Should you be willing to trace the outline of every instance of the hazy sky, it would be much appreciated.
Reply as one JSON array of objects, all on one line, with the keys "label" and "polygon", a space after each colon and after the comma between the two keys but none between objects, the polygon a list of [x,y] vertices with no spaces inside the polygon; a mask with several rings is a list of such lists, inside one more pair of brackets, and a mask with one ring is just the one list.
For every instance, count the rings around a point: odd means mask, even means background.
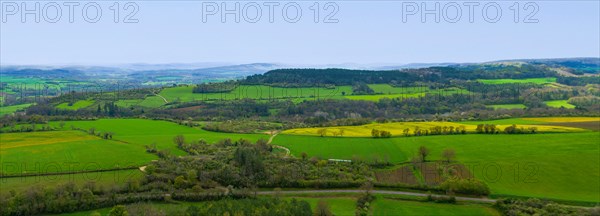
[{"label": "hazy sky", "polygon": [[[43,1],[2,1],[1,43],[1,64],[72,64],[169,63],[220,62],[242,63],[263,62],[298,64],[378,63],[395,64],[418,62],[476,62],[502,59],[572,57],[600,57],[600,1],[540,1],[529,4],[513,1],[502,1],[489,5],[484,1],[473,7],[473,2],[425,1],[404,2],[400,1],[340,1],[329,4],[319,0],[319,7],[314,7],[315,1],[297,1],[287,6],[286,15],[282,11],[287,1],[271,7],[275,2],[225,1],[206,2],[198,1],[142,1],[126,6],[124,1],[119,2],[119,23],[115,23],[114,1],[97,1],[98,5],[88,5],[84,16],[83,8],[88,1],[72,7],[73,24],[69,22],[71,3]],[[220,20],[224,5],[233,10],[237,2],[240,6],[240,22],[236,24],[234,14],[226,15],[225,24]],[[35,11],[35,3],[39,3],[40,23],[35,23],[35,14],[22,14],[24,8]],[[138,23],[122,23],[126,16],[137,8],[132,20],[138,19]],[[425,23],[421,19],[423,5],[434,12],[425,15]],[[324,18],[337,9],[337,13],[329,19],[338,23],[323,23]],[[95,6],[101,7],[102,16],[96,19]],[[318,23],[314,22],[315,8],[319,8]],[[298,5],[302,14],[294,24]],[[61,8],[61,16],[57,18],[56,7]],[[257,5],[261,11],[261,17],[256,17]],[[496,20],[498,6],[503,12]],[[268,21],[273,7],[273,22]],[[436,13],[441,20],[435,23]],[[437,2],[440,10],[434,10]],[[520,12],[515,16],[515,8]],[[20,19],[26,17],[25,23]]]}]

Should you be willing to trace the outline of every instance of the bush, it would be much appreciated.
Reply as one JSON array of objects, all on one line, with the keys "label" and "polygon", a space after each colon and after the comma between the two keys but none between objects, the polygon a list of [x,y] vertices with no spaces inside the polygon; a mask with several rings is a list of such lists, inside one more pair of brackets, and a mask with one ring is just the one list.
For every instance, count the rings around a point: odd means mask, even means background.
[{"label": "bush", "polygon": [[480,196],[487,195],[490,193],[489,187],[483,182],[473,178],[465,179],[461,179],[456,177],[452,177],[444,181],[441,185],[440,183],[440,188],[444,190],[449,194],[458,193],[463,194],[476,195]]},{"label": "bush", "polygon": [[563,216],[588,215],[595,215],[594,208],[588,209],[575,208],[557,204],[549,201],[545,201],[533,198],[526,200],[509,199],[503,200],[499,200],[493,205],[504,215],[512,216],[523,215],[559,215]]}]

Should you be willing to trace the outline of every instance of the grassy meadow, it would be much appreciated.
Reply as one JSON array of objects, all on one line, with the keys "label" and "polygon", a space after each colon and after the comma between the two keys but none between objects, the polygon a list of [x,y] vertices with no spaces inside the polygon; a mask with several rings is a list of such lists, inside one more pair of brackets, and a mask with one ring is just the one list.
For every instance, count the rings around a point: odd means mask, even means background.
[{"label": "grassy meadow", "polygon": [[[340,98],[346,94],[348,95],[352,93],[352,88],[349,86],[338,86],[334,88],[288,88],[274,87],[262,85],[242,85],[235,88],[233,91],[225,93],[192,93],[193,86],[182,86],[164,89],[158,94],[163,97],[169,102],[177,101],[184,102],[208,100],[227,100],[242,99],[246,98],[258,100],[281,99],[290,99],[297,98],[310,99],[319,98],[323,99],[328,98]],[[150,97],[145,100],[157,100]]]},{"label": "grassy meadow", "polygon": [[600,117],[533,117],[529,118],[520,118],[523,120],[528,121],[532,121],[544,123],[562,123],[583,122],[593,122],[595,121],[600,122]]},{"label": "grassy meadow", "polygon": [[428,94],[442,94],[446,95],[453,94],[463,94],[468,93],[468,91],[461,89],[456,88],[438,89],[433,90],[426,87],[395,87],[388,84],[369,84],[368,86],[373,89],[376,94],[372,95],[347,95],[343,97],[352,100],[359,100],[378,101],[384,98],[413,98],[422,97]]},{"label": "grassy meadow", "polygon": [[128,143],[120,142],[113,140],[104,140],[80,131],[49,131],[47,132],[9,133],[2,133],[2,145],[0,145],[0,160],[3,165],[3,173],[7,175],[25,173],[57,173],[62,172],[85,171],[120,168],[136,166],[140,166],[157,157],[147,153],[139,146]]},{"label": "grassy meadow", "polygon": [[[173,137],[177,135],[184,135],[187,141],[203,139],[209,142],[215,142],[222,139],[230,138],[234,140],[245,138],[254,141],[261,138],[268,139],[268,135],[262,134],[237,134],[212,132],[180,125],[170,122],[139,119],[104,119],[93,121],[71,121],[65,122],[64,128],[59,131],[16,133],[3,133],[0,148],[0,159],[2,164],[6,164],[2,172],[6,174],[17,174],[23,171],[30,173],[48,173],[97,170],[142,166],[157,157],[146,152],[145,146],[155,144],[158,150],[165,149],[176,155],[186,154],[177,148],[173,141]],[[113,140],[105,140],[78,130],[71,130],[71,126],[87,130],[93,127],[99,132],[114,132]],[[59,128],[59,122],[49,122],[52,127]]]},{"label": "grassy meadow", "polygon": [[69,106],[69,103],[62,103],[56,106],[56,107],[60,109],[75,110],[88,107],[94,104],[94,100],[80,100]]},{"label": "grassy meadow", "polygon": [[486,124],[507,125],[511,124],[524,125],[541,125],[553,123],[565,123],[588,122],[600,122],[600,117],[526,117],[524,118],[513,118],[493,120],[479,121],[464,121],[458,123],[465,124],[475,125],[480,124]]},{"label": "grassy meadow", "polygon": [[14,112],[25,109],[34,104],[29,103],[28,104],[24,104],[8,106],[0,106],[0,116],[1,116],[14,113]]},{"label": "grassy meadow", "polygon": [[[75,127],[87,130],[93,127],[99,132],[114,132],[113,140],[118,140],[132,145],[139,149],[138,151],[145,152],[145,146],[155,143],[159,150],[166,149],[170,150],[173,154],[181,155],[185,153],[178,149],[173,142],[173,138],[177,135],[184,135],[187,141],[203,139],[209,142],[214,142],[228,138],[235,140],[244,138],[255,141],[261,138],[268,139],[268,135],[262,134],[244,134],[222,133],[213,132],[195,128],[179,125],[173,122],[141,119],[102,119],[93,121],[71,121],[65,122],[65,128]],[[57,126],[60,122],[51,122],[51,125]]]},{"label": "grassy meadow", "polygon": [[[464,203],[456,204],[441,204],[399,199],[392,197],[377,196],[370,206],[370,215],[382,215],[386,216],[407,215],[462,215],[480,215],[491,216],[500,215],[497,211],[488,205]],[[286,196],[282,198],[288,200],[296,199],[308,202],[313,211],[317,208],[317,203],[321,200],[325,201],[328,205],[332,213],[337,216],[354,216],[356,207],[357,196],[328,196],[324,197],[316,196],[312,197],[308,196]],[[169,215],[178,214],[184,211],[190,206],[195,205],[200,207],[210,205],[214,201],[208,201],[204,202],[186,202],[164,203],[151,203],[145,204],[161,210]],[[95,212],[97,212],[103,215],[107,215],[111,208],[103,208],[95,210],[61,214],[65,216],[87,216]]]},{"label": "grassy meadow", "polygon": [[600,152],[600,134],[596,132],[566,133],[511,135],[502,134],[492,135],[478,134],[391,138],[387,139],[302,136],[281,134],[274,139],[273,143],[289,148],[294,156],[298,156],[304,151],[310,156],[318,156],[327,159],[355,159],[359,158],[369,160],[376,158],[380,160],[387,159],[392,163],[407,162],[416,155],[418,147],[422,145],[430,149],[430,160],[440,160],[443,149],[450,148],[455,149],[457,161],[464,164],[468,167],[473,167],[471,172],[478,178],[488,183],[494,195],[511,195],[533,197],[542,197],[560,200],[566,200],[600,202],[600,160],[598,156]]},{"label": "grassy meadow", "polygon": [[372,211],[372,215],[385,216],[408,215],[433,215],[466,216],[470,215],[474,216],[495,215],[501,215],[496,210],[488,206],[477,204],[442,204],[423,202],[418,202],[401,200],[379,197],[371,204]]},{"label": "grassy meadow", "polygon": [[545,104],[550,107],[559,108],[563,107],[568,109],[572,109],[575,108],[575,105],[570,104],[569,105],[568,100],[554,100],[552,101],[544,101]]},{"label": "grassy meadow", "polygon": [[301,200],[305,201],[309,203],[313,211],[317,208],[317,204],[320,200],[324,200],[328,205],[331,211],[335,215],[354,215],[356,203],[356,197],[286,197],[286,199],[292,199]]},{"label": "grassy meadow", "polygon": [[496,109],[523,109],[528,108],[523,104],[500,104],[496,105],[489,105],[485,106],[488,107]]},{"label": "grassy meadow", "polygon": [[456,88],[440,89],[432,90],[427,88],[411,87],[394,87],[388,84],[370,84],[369,86],[378,94],[372,95],[352,95],[352,86],[337,86],[333,88],[312,87],[292,88],[273,87],[264,85],[242,85],[227,93],[192,93],[194,86],[182,86],[165,88],[158,93],[159,96],[154,96],[147,97],[143,100],[121,100],[116,103],[120,106],[129,106],[136,105],[148,107],[159,107],[166,104],[164,100],[160,96],[162,96],[169,102],[184,102],[199,101],[222,100],[234,100],[247,98],[257,100],[262,100],[283,99],[298,102],[305,100],[322,99],[340,99],[363,100],[377,101],[383,98],[412,98],[425,96],[425,94],[462,94],[468,91]]},{"label": "grassy meadow", "polygon": [[[2,178],[0,180],[0,185],[4,188],[9,188],[16,191],[24,191],[32,187],[52,187],[70,182],[72,182],[79,186],[82,186],[89,182],[93,182],[99,188],[111,188],[115,185],[122,185],[131,180],[138,180],[143,177],[143,173],[137,169],[131,169],[129,170],[124,170],[100,172],[95,172],[71,174],[55,175],[22,177]],[[10,192],[7,190],[1,190],[0,194],[6,193]]]}]

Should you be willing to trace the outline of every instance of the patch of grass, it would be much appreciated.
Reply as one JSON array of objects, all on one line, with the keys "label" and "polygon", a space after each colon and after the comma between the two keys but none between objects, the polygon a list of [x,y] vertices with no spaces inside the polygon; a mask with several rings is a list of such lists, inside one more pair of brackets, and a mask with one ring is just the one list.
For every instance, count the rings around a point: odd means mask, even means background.
[{"label": "patch of grass", "polygon": [[499,212],[488,206],[476,204],[442,204],[422,202],[418,202],[390,199],[378,197],[372,204],[371,208],[372,208],[373,215],[383,216],[402,215],[453,215],[462,216],[471,215],[475,216],[486,215],[500,215]]},{"label": "patch of grass", "polygon": [[521,104],[499,104],[497,105],[489,105],[485,106],[488,107],[496,109],[523,109],[528,108],[525,105]]},{"label": "patch of grass", "polygon": [[533,121],[547,123],[576,122],[588,122],[595,121],[600,122],[600,117],[535,117],[533,118],[521,118],[524,120],[529,121]]},{"label": "patch of grass", "polygon": [[596,132],[586,133],[568,133],[517,135],[500,134],[496,135],[482,135],[478,134],[445,136],[408,137],[384,139],[364,138],[342,138],[307,136],[300,136],[281,134],[274,139],[273,143],[289,148],[294,156],[298,156],[305,151],[310,157],[317,156],[327,159],[354,159],[359,158],[368,160],[377,157],[381,160],[387,157],[392,163],[407,162],[417,154],[417,149],[422,145],[430,149],[431,155],[429,160],[440,160],[443,149],[450,148],[455,149],[457,162],[464,164],[469,168],[475,177],[487,182],[493,194],[501,194],[534,197],[542,197],[560,200],[587,201],[600,202],[600,160],[598,156],[600,152],[600,133]]},{"label": "patch of grass", "polygon": [[[376,200],[371,204],[371,212],[375,215],[499,215],[497,211],[487,205],[477,204],[441,204],[385,198],[378,196]],[[348,196],[312,197],[306,197],[285,197],[282,199],[289,200],[294,199],[308,202],[311,207],[312,211],[314,211],[319,200],[324,200],[328,205],[333,214],[339,216],[351,216],[355,215],[356,197]],[[162,210],[168,214],[181,213],[191,205],[202,207],[210,204],[214,201],[207,201],[205,202],[187,202],[167,203],[155,202],[143,204]],[[63,214],[61,215],[78,216],[87,216],[96,211],[103,215],[108,214],[111,208],[103,208],[101,209]]]},{"label": "patch of grass", "polygon": [[48,132],[8,133],[2,134],[2,145],[0,145],[0,161],[3,166],[2,172],[6,174],[37,173],[49,173],[83,171],[120,168],[142,165],[151,160],[156,158],[156,156],[146,153],[144,148],[136,145],[109,140],[104,140],[94,136],[88,135],[79,131],[50,131]]},{"label": "patch of grass", "polygon": [[351,94],[352,90],[350,86],[338,86],[334,88],[288,88],[274,87],[262,85],[242,85],[235,88],[233,91],[225,93],[192,93],[193,86],[183,86],[163,89],[159,94],[164,97],[170,102],[178,101],[181,102],[200,101],[207,100],[228,100],[245,99],[245,98],[257,100],[282,99],[314,99],[318,98],[322,99],[331,98],[341,98],[344,94],[348,95]]},{"label": "patch of grass", "polygon": [[437,89],[430,89],[427,87],[395,87],[388,84],[369,84],[368,86],[378,94],[372,95],[347,95],[343,97],[345,98],[353,100],[359,100],[378,101],[384,98],[413,98],[422,97],[428,94],[441,94],[445,95],[454,94],[464,94],[469,92],[462,89],[455,88]]},{"label": "patch of grass", "polygon": [[557,78],[553,77],[549,77],[547,78],[537,78],[517,79],[479,79],[476,81],[486,84],[498,84],[517,83],[527,83],[540,84],[555,83]]},{"label": "patch of grass", "polygon": [[335,215],[355,215],[356,197],[285,197],[290,200],[294,198],[297,200],[301,200],[305,201],[309,203],[313,212],[316,208],[319,200],[324,200],[328,205],[331,211]]},{"label": "patch of grass", "polygon": [[[270,137],[265,134],[245,134],[223,133],[212,132],[180,125],[172,122],[141,119],[102,119],[94,121],[71,121],[65,122],[65,128],[70,128],[72,124],[75,127],[87,130],[93,127],[99,132],[114,132],[113,139],[123,141],[140,149],[141,152],[145,152],[145,145],[151,146],[154,142],[159,150],[166,149],[177,155],[184,155],[183,151],[179,150],[173,142],[173,138],[177,135],[184,135],[187,141],[203,139],[211,143],[228,138],[235,140],[243,138],[255,141],[261,138],[267,139]],[[50,126],[58,127],[59,122],[51,122]]]},{"label": "patch of grass", "polygon": [[28,104],[24,104],[8,106],[0,106],[0,116],[1,116],[14,113],[14,112],[25,109],[30,106],[34,104],[30,103]]},{"label": "patch of grass", "polygon": [[128,100],[119,100],[115,102],[115,106],[116,105],[120,107],[129,107],[133,106],[138,105],[145,100],[139,99],[130,99]]},{"label": "patch of grass", "polygon": [[[164,100],[161,98],[157,96],[149,96],[151,97],[146,97],[144,100],[137,104],[138,105],[143,107],[147,107],[154,108],[160,107],[166,104]],[[170,100],[169,102],[171,102]]]},{"label": "patch of grass", "polygon": [[345,96],[343,97],[348,99],[355,100],[360,100],[375,101],[379,101],[380,99],[387,98],[393,99],[394,98],[414,98],[421,97],[425,96],[425,93],[411,93],[409,94],[392,94],[366,95],[351,95]]},{"label": "patch of grass", "polygon": [[542,121],[538,121],[537,118],[526,118],[528,119],[522,118],[510,118],[506,119],[491,120],[477,121],[466,121],[460,122],[458,123],[471,125],[486,124],[507,125],[517,124],[518,125],[531,125],[544,124],[544,122]]},{"label": "patch of grass", "polygon": [[429,87],[395,87],[388,84],[370,84],[368,85],[375,93],[382,94],[387,94],[391,95],[394,94],[409,94],[420,93],[424,93],[429,91]]},{"label": "patch of grass", "polygon": [[73,110],[77,110],[83,108],[85,108],[91,106],[94,102],[94,100],[79,100],[71,105],[70,107],[69,104],[70,103],[62,103],[56,106],[56,108],[62,109]]},{"label": "patch of grass", "polygon": [[569,105],[568,100],[554,100],[552,101],[544,101],[545,104],[550,107],[560,108],[563,107],[568,109],[572,109],[575,108],[575,105],[570,104]]},{"label": "patch of grass", "polygon": [[130,180],[139,180],[143,177],[143,173],[137,169],[130,170],[125,170],[98,172],[58,175],[40,176],[19,177],[9,178],[0,178],[0,184],[3,189],[0,193],[7,193],[10,191],[3,188],[8,188],[17,192],[26,190],[31,187],[39,186],[50,187],[71,182],[81,186],[91,181],[98,187],[110,188],[114,185],[122,185]]}]

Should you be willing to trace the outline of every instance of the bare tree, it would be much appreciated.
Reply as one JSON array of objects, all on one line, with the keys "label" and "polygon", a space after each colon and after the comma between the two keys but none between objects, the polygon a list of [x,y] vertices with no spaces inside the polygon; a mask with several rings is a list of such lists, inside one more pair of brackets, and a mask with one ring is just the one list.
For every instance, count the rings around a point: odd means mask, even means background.
[{"label": "bare tree", "polygon": [[361,185],[361,189],[364,190],[365,194],[365,195],[370,196],[372,192],[373,188],[373,184],[369,181],[366,182]]},{"label": "bare tree", "polygon": [[325,200],[319,200],[316,208],[314,214],[316,216],[331,216],[333,215],[328,204]]},{"label": "bare tree", "polygon": [[92,127],[88,129],[89,134],[91,135],[95,135],[95,133],[96,129],[93,127]]},{"label": "bare tree", "polygon": [[429,149],[428,149],[424,146],[420,146],[419,149],[419,155],[422,161],[425,162],[426,162],[426,158],[429,154]]},{"label": "bare tree", "polygon": [[327,132],[327,129],[326,128],[322,128],[318,130],[317,133],[322,137],[326,136]]},{"label": "bare tree", "polygon": [[452,149],[445,149],[442,153],[442,157],[445,158],[447,163],[450,163],[453,158],[454,160],[455,156],[455,151]]},{"label": "bare tree", "polygon": [[173,138],[175,139],[173,139],[175,144],[179,147],[180,147],[185,143],[185,139],[183,135],[178,135]]}]

